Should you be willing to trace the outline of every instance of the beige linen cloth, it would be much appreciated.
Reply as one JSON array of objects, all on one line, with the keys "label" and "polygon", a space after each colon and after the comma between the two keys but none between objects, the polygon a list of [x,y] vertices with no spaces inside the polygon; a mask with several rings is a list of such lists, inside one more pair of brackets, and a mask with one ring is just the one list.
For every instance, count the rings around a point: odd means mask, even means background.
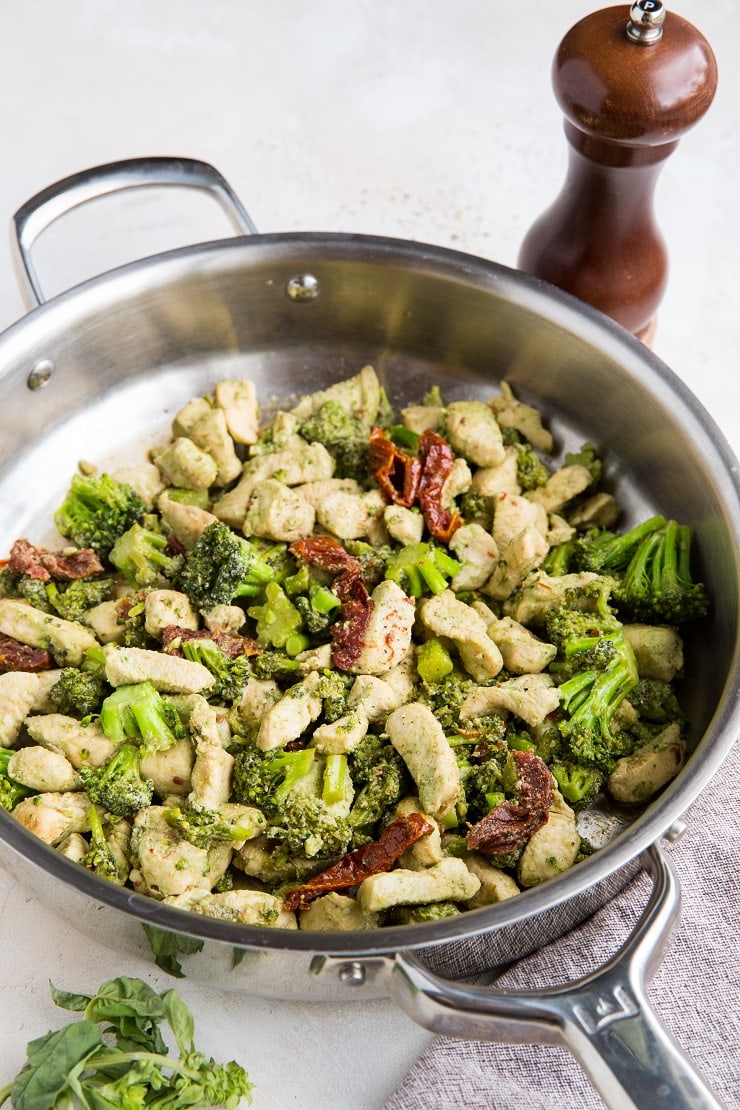
[{"label": "beige linen cloth", "polygon": [[[670,849],[681,882],[683,901],[681,920],[648,991],[653,1006],[719,1100],[733,1110],[740,1108],[740,743],[736,745],[713,780],[684,816],[689,827],[681,840]],[[549,1047],[469,1042],[437,1037],[384,1106],[384,1110],[603,1110],[603,1102],[567,1049]],[[614,952],[638,918],[651,886],[643,872],[614,900],[565,937],[527,957],[495,982],[497,987],[536,988],[567,981],[593,970]]]}]

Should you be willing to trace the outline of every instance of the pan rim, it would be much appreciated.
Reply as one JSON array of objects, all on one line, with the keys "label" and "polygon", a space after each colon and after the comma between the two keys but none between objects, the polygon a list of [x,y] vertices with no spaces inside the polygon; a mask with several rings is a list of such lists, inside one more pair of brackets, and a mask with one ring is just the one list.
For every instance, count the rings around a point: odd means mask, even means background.
[{"label": "pan rim", "polygon": [[[185,261],[191,274],[240,264],[245,252],[269,252],[282,262],[328,250],[335,260],[408,263],[428,266],[435,276],[470,282],[478,287],[496,289],[522,307],[575,334],[634,374],[649,372],[653,386],[677,403],[714,451],[722,471],[723,505],[737,548],[740,552],[740,483],[737,460],[721,429],[683,381],[643,344],[603,314],[544,281],[495,262],[448,248],[409,240],[350,233],[292,232],[263,234],[210,241],[143,258],[91,278],[55,296],[16,321],[0,335],[0,378],[17,348],[28,349],[30,339],[71,308],[82,315],[93,298],[119,301],[123,292],[157,287],[178,275]],[[632,825],[594,855],[561,876],[504,902],[442,921],[418,926],[393,926],[368,933],[313,933],[242,925],[217,920],[172,907],[104,882],[63,858],[19,826],[8,814],[0,813],[0,836],[11,849],[82,893],[144,923],[176,933],[247,949],[274,949],[353,956],[382,956],[407,948],[430,947],[523,922],[566,901],[623,868],[669,831],[718,771],[740,731],[740,695],[729,680],[740,671],[740,644],[736,638],[730,675],[716,709],[686,769]]]}]

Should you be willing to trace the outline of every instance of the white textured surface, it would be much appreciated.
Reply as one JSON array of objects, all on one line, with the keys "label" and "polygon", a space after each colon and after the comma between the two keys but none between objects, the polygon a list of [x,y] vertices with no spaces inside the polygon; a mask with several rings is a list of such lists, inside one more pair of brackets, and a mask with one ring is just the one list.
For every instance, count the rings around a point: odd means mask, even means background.
[{"label": "white textured surface", "polygon": [[[90,165],[148,153],[190,156],[212,161],[235,187],[261,230],[340,230],[399,236],[451,246],[513,265],[522,235],[559,188],[566,160],[560,115],[550,89],[549,68],[558,40],[573,22],[599,5],[578,0],[521,0],[516,6],[499,0],[404,0],[391,6],[366,0],[287,0],[272,5],[253,0],[131,0],[113,5],[90,0],[4,2],[0,57],[2,80],[0,211],[7,219],[26,198],[51,182]],[[681,144],[662,172],[656,206],[671,258],[671,282],[661,309],[655,349],[707,406],[734,446],[740,448],[739,314],[740,236],[737,191],[740,169],[737,123],[740,28],[735,0],[682,1],[670,6],[699,25],[716,49],[722,80],[710,114]],[[257,1084],[255,1105],[262,1110],[317,1106],[332,1110],[377,1110],[428,1039],[389,1003],[318,1007],[250,1000],[185,983],[180,990],[195,1010],[204,1046],[216,1055],[244,1058]],[[123,967],[110,953],[66,929],[9,880],[0,875],[0,925],[6,943],[0,994],[0,1081],[21,1064],[25,1042],[63,1017],[48,1000],[47,980],[81,991],[114,974],[148,974],[148,965]],[[38,265],[49,293],[131,257],[227,232],[219,215],[168,202],[152,211],[149,199],[138,196],[123,208],[70,217],[38,247]],[[8,254],[0,253],[0,327],[23,313]]]}]

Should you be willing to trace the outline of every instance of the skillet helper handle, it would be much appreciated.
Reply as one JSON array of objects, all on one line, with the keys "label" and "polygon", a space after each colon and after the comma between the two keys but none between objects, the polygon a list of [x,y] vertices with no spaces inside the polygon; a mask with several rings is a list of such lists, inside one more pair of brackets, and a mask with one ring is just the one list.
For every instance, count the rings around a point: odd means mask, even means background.
[{"label": "skillet helper handle", "polygon": [[658,846],[651,847],[642,861],[654,884],[642,917],[620,951],[597,971],[571,983],[541,991],[500,991],[443,980],[429,973],[411,952],[398,953],[391,977],[391,993],[398,1004],[420,1025],[438,1034],[464,1039],[511,1043],[555,1044],[570,1048],[609,1108],[622,1110],[722,1110],[720,1104],[648,1002],[643,986],[658,966],[680,912],[680,887],[673,865]]},{"label": "skillet helper handle", "polygon": [[23,204],[14,215],[11,227],[11,244],[13,249],[19,285],[29,308],[40,306],[45,300],[31,256],[33,245],[42,233],[61,216],[90,201],[131,189],[150,187],[173,187],[193,189],[208,195],[219,204],[238,234],[256,234],[256,227],[239,199],[223,176],[210,163],[186,158],[146,157],[119,161],[97,166],[67,177],[45,188]]},{"label": "skillet helper handle", "polygon": [[606,313],[644,341],[652,339],[655,314],[667,284],[667,251],[653,216],[653,195],[660,169],[683,135],[707,112],[717,88],[717,65],[709,43],[691,23],[666,9],[661,0],[638,0],[634,4],[606,8],[586,16],[570,29],[558,47],[552,69],[552,85],[564,117],[569,161],[564,187],[554,203],[532,226],[520,247],[519,267],[562,288]]}]

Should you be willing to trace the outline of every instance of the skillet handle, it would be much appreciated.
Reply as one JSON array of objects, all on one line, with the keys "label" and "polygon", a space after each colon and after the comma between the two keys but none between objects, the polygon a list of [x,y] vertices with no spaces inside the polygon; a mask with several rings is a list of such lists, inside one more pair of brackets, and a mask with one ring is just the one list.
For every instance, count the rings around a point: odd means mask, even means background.
[{"label": "skillet handle", "polygon": [[606,1103],[615,1110],[721,1110],[721,1105],[652,1008],[644,992],[644,984],[656,970],[680,911],[680,888],[674,868],[661,849],[654,845],[643,860],[654,886],[642,917],[620,951],[596,972],[564,985],[539,991],[499,991],[447,981],[430,974],[411,952],[398,953],[389,985],[395,1001],[420,1025],[437,1033],[462,1039],[563,1045],[573,1053]]},{"label": "skillet handle", "polygon": [[256,228],[245,208],[223,176],[210,163],[186,158],[148,157],[120,161],[97,166],[67,177],[45,188],[24,203],[15,213],[11,227],[11,241],[19,284],[29,308],[40,306],[45,300],[31,257],[31,249],[41,234],[61,216],[90,201],[125,190],[146,187],[174,187],[194,189],[209,195],[220,205],[238,234],[256,234]]}]

